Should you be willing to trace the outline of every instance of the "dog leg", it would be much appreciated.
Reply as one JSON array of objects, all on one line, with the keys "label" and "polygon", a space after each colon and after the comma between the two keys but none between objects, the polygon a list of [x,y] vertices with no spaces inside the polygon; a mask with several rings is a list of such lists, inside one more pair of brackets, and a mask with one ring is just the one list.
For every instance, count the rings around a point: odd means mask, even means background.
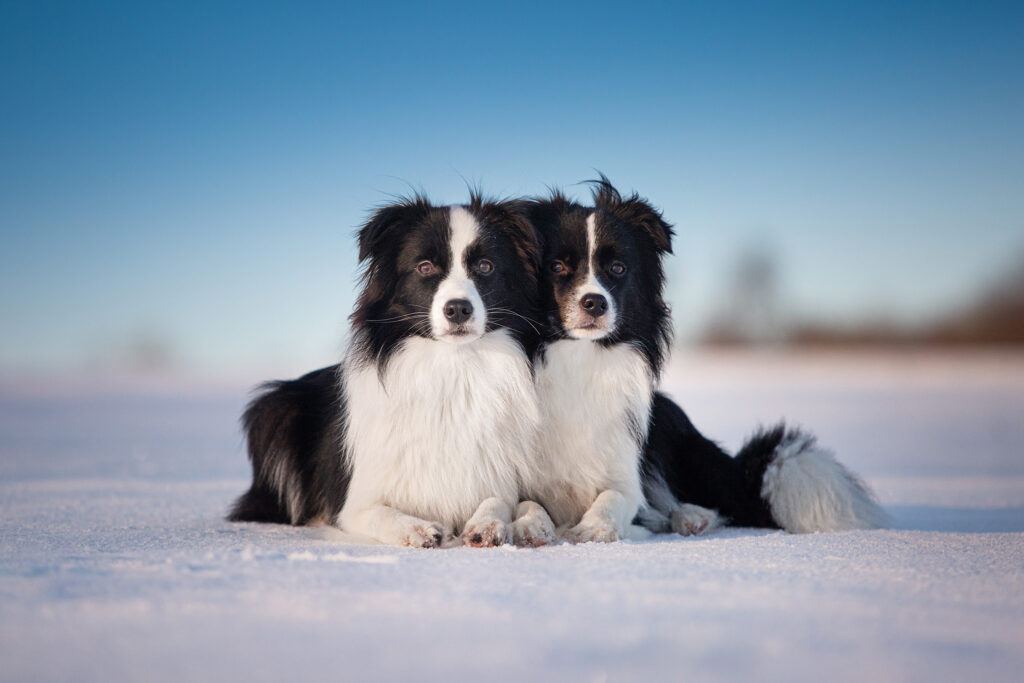
[{"label": "dog leg", "polygon": [[716,511],[692,504],[681,504],[672,512],[670,520],[672,530],[684,536],[705,534],[713,531],[722,525],[724,521]]},{"label": "dog leg", "polygon": [[441,524],[420,519],[406,514],[386,505],[377,504],[354,512],[344,508],[339,518],[339,526],[346,531],[367,536],[387,544],[420,548],[439,548],[444,539],[445,531]]},{"label": "dog leg", "polygon": [[532,501],[524,501],[519,503],[516,510],[516,518],[513,524],[513,540],[516,546],[537,547],[553,543],[557,540],[554,524],[545,509],[537,503]]},{"label": "dog leg", "polygon": [[511,522],[511,506],[496,496],[483,501],[465,526],[461,536],[462,540],[469,545],[476,547],[488,547],[499,546],[511,540],[512,527]]},{"label": "dog leg", "polygon": [[594,502],[577,525],[568,530],[566,538],[574,543],[599,542],[614,542],[624,537],[626,529],[637,512],[637,504],[631,503],[620,491],[606,490],[597,496]]}]

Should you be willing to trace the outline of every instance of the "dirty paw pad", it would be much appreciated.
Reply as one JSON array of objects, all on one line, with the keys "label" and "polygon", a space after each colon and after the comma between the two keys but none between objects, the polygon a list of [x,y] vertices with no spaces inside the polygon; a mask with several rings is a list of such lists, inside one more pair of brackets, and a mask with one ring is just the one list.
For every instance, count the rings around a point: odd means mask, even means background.
[{"label": "dirty paw pad", "polygon": [[537,547],[553,543],[556,539],[554,527],[550,519],[546,518],[535,518],[527,517],[517,520],[513,525],[514,544],[521,547]]},{"label": "dirty paw pad", "polygon": [[403,540],[403,544],[410,547],[425,548],[436,548],[441,546],[444,536],[444,532],[440,525],[432,524],[414,525]]},{"label": "dirty paw pad", "polygon": [[491,547],[503,545],[508,539],[508,526],[503,522],[495,520],[495,521],[481,523],[468,526],[462,535],[463,541],[469,545],[475,547]]}]

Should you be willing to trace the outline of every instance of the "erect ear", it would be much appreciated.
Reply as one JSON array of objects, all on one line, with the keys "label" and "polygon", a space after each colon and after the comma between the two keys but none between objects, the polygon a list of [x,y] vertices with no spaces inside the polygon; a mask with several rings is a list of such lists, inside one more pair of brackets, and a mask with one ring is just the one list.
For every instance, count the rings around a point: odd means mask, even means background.
[{"label": "erect ear", "polygon": [[602,173],[599,180],[589,182],[594,184],[593,195],[595,206],[613,214],[626,223],[640,227],[648,234],[657,250],[662,253],[672,253],[671,241],[674,233],[671,224],[665,221],[661,212],[636,193],[624,198]]},{"label": "erect ear", "polygon": [[430,209],[429,200],[416,194],[416,196],[377,208],[358,233],[359,258],[360,262],[367,260],[372,254],[378,252],[381,246],[390,238],[394,237],[395,230],[400,226],[414,221],[419,218]]}]

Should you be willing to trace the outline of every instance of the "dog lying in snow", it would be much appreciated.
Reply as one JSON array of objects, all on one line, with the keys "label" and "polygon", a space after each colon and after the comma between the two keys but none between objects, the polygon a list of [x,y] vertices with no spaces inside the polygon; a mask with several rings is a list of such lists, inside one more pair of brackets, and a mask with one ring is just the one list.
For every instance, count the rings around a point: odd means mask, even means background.
[{"label": "dog lying in snow", "polygon": [[545,242],[541,294],[547,328],[535,360],[536,385],[541,414],[538,463],[526,470],[525,496],[540,502],[571,541],[611,541],[637,534],[634,521],[654,532],[673,530],[684,535],[709,532],[724,523],[745,526],[774,527],[797,533],[870,528],[883,524],[884,515],[861,482],[816,443],[812,435],[780,426],[754,434],[734,459],[701,435],[677,405],[655,389],[670,341],[670,313],[663,299],[664,277],[661,260],[672,249],[673,229],[655,208],[636,195],[622,196],[604,176],[594,184],[593,207],[582,206],[558,194],[531,204],[530,217]]},{"label": "dog lying in snow", "polygon": [[486,203],[477,196],[464,207],[434,207],[421,197],[380,209],[360,232],[360,259],[367,263],[363,290],[353,317],[353,342],[343,362],[291,381],[272,383],[250,405],[243,417],[254,474],[252,488],[235,503],[229,519],[303,524],[322,521],[389,543],[431,548],[454,536],[471,545],[542,545],[556,540],[555,525],[570,542],[609,541],[672,530],[682,534],[707,533],[724,524],[782,528],[796,533],[875,527],[885,519],[863,484],[804,432],[778,427],[754,434],[734,459],[701,435],[677,405],[655,389],[669,346],[670,314],[663,300],[662,258],[672,249],[673,230],[656,209],[636,195],[624,197],[604,178],[595,183],[592,208],[561,197],[525,202]]},{"label": "dog lying in snow", "polygon": [[[532,456],[539,419],[530,360],[540,339],[530,317],[535,316],[539,243],[518,202],[488,202],[475,195],[467,206],[436,207],[420,196],[379,208],[359,232],[359,257],[365,264],[362,290],[352,317],[352,340],[342,363],[293,381],[269,384],[243,415],[254,478],[250,489],[235,504],[228,519],[304,524],[322,522],[390,544],[434,548],[455,534],[471,545],[499,545],[511,536],[524,470]],[[531,518],[524,506],[518,524],[530,531]]]}]

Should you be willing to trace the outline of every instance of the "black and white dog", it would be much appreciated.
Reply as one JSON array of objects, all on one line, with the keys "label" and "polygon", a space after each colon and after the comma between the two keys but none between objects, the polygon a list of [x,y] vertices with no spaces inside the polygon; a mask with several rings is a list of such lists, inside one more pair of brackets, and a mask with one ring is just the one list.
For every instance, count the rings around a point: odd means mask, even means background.
[{"label": "black and white dog", "polygon": [[[436,208],[419,199],[380,210],[360,233],[361,260],[368,260],[364,290],[353,318],[354,340],[344,363],[273,385],[250,405],[244,417],[254,475],[252,489],[237,502],[230,519],[300,524],[323,520],[389,542],[429,547],[439,544],[442,532],[459,532],[471,545],[495,545],[510,539],[525,546],[554,541],[552,518],[572,541],[610,541],[654,531],[705,533],[722,524],[783,528],[798,533],[879,526],[885,517],[861,483],[804,433],[779,427],[753,436],[734,459],[700,434],[677,405],[655,389],[670,340],[669,311],[663,300],[662,257],[671,251],[672,228],[650,204],[635,195],[623,198],[604,178],[595,185],[594,207],[585,207],[560,196],[528,203],[486,204],[477,199],[468,207]],[[544,245],[537,306],[538,244],[520,212],[525,208]],[[534,332],[543,317],[543,338]]]},{"label": "black and white dog", "polygon": [[655,389],[670,340],[669,310],[663,299],[662,255],[671,252],[672,228],[650,204],[635,195],[623,197],[604,177],[594,185],[594,207],[584,207],[556,193],[551,199],[533,202],[530,215],[544,242],[545,265],[541,293],[548,327],[536,361],[536,385],[541,414],[538,463],[527,472],[526,495],[541,503],[571,541],[612,541],[637,534],[634,521],[653,531],[674,530],[684,534],[704,533],[727,521],[736,525],[778,527],[795,532],[867,528],[879,525],[885,517],[861,483],[805,433],[780,427],[756,434],[734,459],[700,434],[677,405]]},{"label": "black and white dog", "polygon": [[541,415],[538,464],[528,474],[526,496],[542,504],[565,537],[575,542],[614,541],[625,537],[639,511],[645,507],[640,464],[642,448],[650,421],[652,394],[669,342],[669,312],[661,297],[661,255],[670,249],[671,230],[649,206],[632,198],[626,201],[607,190],[595,194],[596,208],[585,208],[559,195],[531,204],[531,220],[543,236],[545,263],[541,293],[547,331],[535,363],[536,386]]},{"label": "black and white dog", "polygon": [[[539,418],[530,360],[540,339],[535,325],[539,247],[538,236],[522,212],[522,203],[488,202],[475,195],[466,206],[436,207],[420,196],[378,209],[359,233],[359,258],[365,265],[363,288],[352,316],[352,339],[342,363],[290,382],[273,383],[248,406],[244,419],[253,471],[253,485],[235,504],[229,519],[299,524],[325,522],[391,544],[433,548],[454,533],[473,545],[497,545],[514,536],[512,521],[519,499],[523,470],[532,461]],[[520,507],[522,536],[543,532],[529,506]]]}]

